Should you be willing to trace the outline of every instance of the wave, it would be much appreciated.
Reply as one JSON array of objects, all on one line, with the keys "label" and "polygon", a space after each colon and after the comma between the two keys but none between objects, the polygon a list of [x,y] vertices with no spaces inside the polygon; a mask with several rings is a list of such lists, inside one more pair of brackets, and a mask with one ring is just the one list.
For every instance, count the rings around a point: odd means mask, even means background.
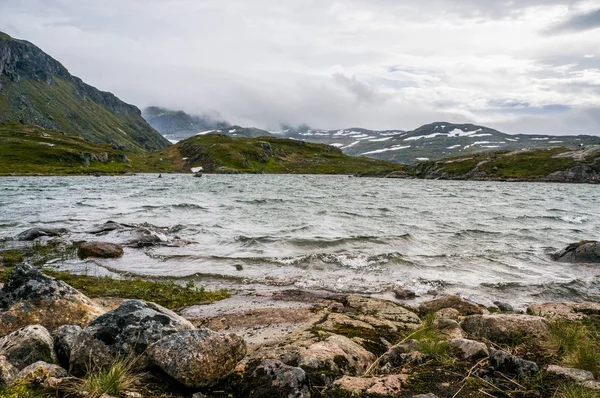
[{"label": "wave", "polygon": [[327,248],[339,246],[350,245],[360,243],[365,243],[385,245],[400,240],[408,242],[413,238],[409,233],[396,236],[355,236],[335,238],[316,237],[312,238],[296,238],[286,237],[264,236],[247,236],[241,235],[234,237],[235,241],[243,242],[244,246],[260,245],[274,243],[283,243],[302,248],[312,247],[321,248]]}]

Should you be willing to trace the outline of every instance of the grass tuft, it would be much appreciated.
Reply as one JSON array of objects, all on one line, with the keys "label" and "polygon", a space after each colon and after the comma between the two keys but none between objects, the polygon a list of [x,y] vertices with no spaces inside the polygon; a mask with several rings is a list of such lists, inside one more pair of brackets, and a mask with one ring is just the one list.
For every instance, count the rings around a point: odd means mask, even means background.
[{"label": "grass tuft", "polygon": [[577,384],[571,383],[560,386],[552,398],[598,398],[600,395],[598,392],[584,387],[584,386]]},{"label": "grass tuft", "polygon": [[87,398],[99,398],[105,395],[114,396],[121,396],[126,392],[135,392],[140,385],[143,375],[136,372],[134,359],[125,358],[116,361],[107,367],[89,370],[85,378],[75,380],[67,389],[67,395],[72,395],[81,396],[83,392]]}]

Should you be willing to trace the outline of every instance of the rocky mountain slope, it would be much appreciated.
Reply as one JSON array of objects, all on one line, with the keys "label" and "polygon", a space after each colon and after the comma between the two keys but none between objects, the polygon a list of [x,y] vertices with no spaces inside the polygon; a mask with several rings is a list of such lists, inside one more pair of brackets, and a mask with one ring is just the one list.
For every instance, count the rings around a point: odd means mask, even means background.
[{"label": "rocky mountain slope", "polygon": [[155,129],[172,142],[183,140],[197,134],[197,133],[210,130],[226,129],[231,125],[223,120],[217,115],[190,115],[183,111],[177,111],[155,106],[144,108],[141,114],[147,122]]},{"label": "rocky mountain slope", "polygon": [[159,149],[168,146],[168,141],[151,127],[142,117],[139,109],[120,100],[111,93],[101,91],[85,83],[80,79],[71,75],[64,66],[34,45],[26,41],[18,40],[0,32],[0,124],[21,122],[63,132],[70,135],[79,136],[96,143],[112,144],[119,149],[136,152]]}]

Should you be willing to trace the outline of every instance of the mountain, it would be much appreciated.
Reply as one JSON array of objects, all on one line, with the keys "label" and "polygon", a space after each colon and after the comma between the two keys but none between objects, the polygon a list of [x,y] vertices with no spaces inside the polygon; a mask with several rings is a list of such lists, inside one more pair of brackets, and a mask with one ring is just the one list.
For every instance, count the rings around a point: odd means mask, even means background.
[{"label": "mountain", "polygon": [[194,115],[190,115],[182,111],[177,111],[155,106],[144,108],[141,114],[147,122],[155,129],[172,142],[176,142],[187,138],[203,131],[219,129],[225,129],[231,126],[227,122],[221,119],[219,115],[204,115],[200,116]]},{"label": "mountain", "polygon": [[139,109],[120,100],[111,93],[101,91],[85,83],[80,79],[71,75],[64,66],[34,45],[26,41],[18,40],[0,32],[0,124],[19,122],[49,129],[62,131],[69,135],[78,136],[95,143],[111,144],[120,149],[136,152],[159,149],[167,146],[169,142],[150,126],[142,117]]},{"label": "mountain", "polygon": [[338,147],[347,155],[362,156],[399,163],[410,164],[420,161],[433,160],[460,155],[501,150],[512,151],[527,149],[549,148],[559,146],[576,147],[580,145],[600,144],[600,137],[587,135],[571,136],[531,135],[522,134],[514,135],[503,133],[487,127],[470,124],[456,124],[444,122],[437,122],[422,126],[412,131],[389,130],[381,131],[355,128],[338,130],[287,129],[280,132],[281,136],[312,142],[324,143]]},{"label": "mountain", "polygon": [[240,137],[236,138],[222,134],[206,134],[193,137],[178,143],[173,147],[179,151],[184,168],[202,167],[205,172],[230,173],[280,173],[303,174],[354,174],[358,173],[387,174],[401,170],[403,166],[373,159],[352,157],[345,155],[337,148],[321,144],[309,143],[297,140],[265,136],[257,138]]}]

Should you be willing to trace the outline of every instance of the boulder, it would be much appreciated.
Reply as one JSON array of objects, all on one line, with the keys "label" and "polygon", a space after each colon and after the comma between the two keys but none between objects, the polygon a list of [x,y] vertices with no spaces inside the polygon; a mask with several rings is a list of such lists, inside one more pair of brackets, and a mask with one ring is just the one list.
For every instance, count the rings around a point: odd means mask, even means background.
[{"label": "boulder", "polygon": [[55,352],[60,365],[69,368],[69,360],[71,355],[71,351],[76,339],[83,329],[77,325],[64,325],[56,329],[52,334]]},{"label": "boulder", "polygon": [[6,357],[2,355],[0,358],[0,388],[9,384],[15,379],[19,371],[16,367],[9,362]]},{"label": "boulder", "polygon": [[436,319],[432,324],[432,328],[440,331],[441,333],[449,338],[463,338],[463,332],[458,322],[454,320],[450,319],[440,318],[442,319]]},{"label": "boulder", "polygon": [[148,355],[152,363],[158,366],[166,373],[184,385],[191,388],[199,388],[213,385],[230,374],[234,369],[237,363],[246,355],[247,349],[245,341],[237,335],[217,333],[205,328],[191,330],[169,335],[159,340],[149,348]]},{"label": "boulder", "polygon": [[31,241],[36,239],[40,237],[53,237],[60,236],[69,232],[69,230],[62,228],[35,227],[27,230],[17,235],[17,239],[23,241]]},{"label": "boulder", "polygon": [[105,311],[87,297],[63,282],[42,274],[38,269],[26,264],[22,264],[15,267],[10,274],[9,279],[0,291],[0,336],[10,333],[25,326],[38,323],[51,331],[64,324],[76,324],[84,327],[93,319]]},{"label": "boulder", "polygon": [[493,342],[501,344],[514,344],[519,341],[532,340],[536,340],[540,342],[548,338],[549,328],[549,323],[545,318],[534,316],[515,314],[496,314],[492,315],[474,315],[466,317],[461,324],[464,331],[477,338],[486,338]]},{"label": "boulder", "polygon": [[96,258],[118,258],[124,255],[123,247],[120,245],[115,243],[95,241],[96,242],[85,242],[78,244],[78,254],[79,258],[83,259],[91,257]]},{"label": "boulder", "polygon": [[398,286],[393,289],[394,295],[396,299],[401,300],[408,300],[413,299],[417,297],[415,292],[406,288]]},{"label": "boulder", "polygon": [[77,337],[71,348],[70,365],[70,371],[75,375],[82,375],[89,366],[106,366],[113,362],[118,357],[125,355],[141,355],[150,345],[171,334],[194,329],[193,325],[184,318],[157,304],[136,300],[126,300],[119,307],[100,316],[90,323]]},{"label": "boulder", "polygon": [[498,301],[494,301],[494,305],[496,305],[498,309],[502,312],[512,312],[514,311],[514,307],[507,303]]},{"label": "boulder", "polygon": [[578,382],[584,382],[590,380],[594,380],[594,376],[592,372],[584,370],[572,368],[566,368],[555,365],[549,365],[546,370],[549,373],[565,377],[571,380]]},{"label": "boulder", "polygon": [[15,384],[31,384],[39,386],[46,386],[49,378],[62,379],[68,377],[68,374],[66,370],[59,366],[54,364],[50,364],[42,361],[38,361],[26,367],[19,372],[13,382]]},{"label": "boulder", "polygon": [[352,312],[357,312],[357,319],[363,320],[367,317],[366,322],[373,318],[393,323],[399,330],[413,330],[417,328],[421,325],[421,320],[415,313],[391,301],[356,295],[348,295],[344,301],[344,305]]},{"label": "boulder", "polygon": [[490,354],[490,364],[494,370],[510,375],[520,377],[524,377],[539,372],[539,368],[537,364],[512,355],[504,351],[498,350]]},{"label": "boulder", "polygon": [[527,313],[529,314],[541,316],[553,319],[564,319],[576,321],[585,319],[588,315],[600,315],[600,303],[592,302],[584,302],[580,303],[570,302],[564,302],[560,303],[545,303],[533,305],[527,308]]},{"label": "boulder", "polygon": [[437,319],[450,319],[455,321],[459,321],[461,314],[459,311],[453,308],[444,308],[439,310],[434,313],[434,318]]},{"label": "boulder", "polygon": [[555,261],[569,263],[600,263],[600,242],[596,241],[582,241],[570,244],[564,249],[552,255]]},{"label": "boulder", "polygon": [[324,394],[326,397],[330,396],[334,397],[343,396],[353,396],[358,397],[366,395],[370,397],[392,397],[398,395],[408,380],[408,375],[402,374],[397,374],[379,377],[358,377],[344,376],[333,383],[331,387],[326,390]]},{"label": "boulder", "polygon": [[308,379],[304,370],[298,367],[289,366],[277,360],[268,359],[261,362],[254,370],[250,376],[244,376],[244,396],[251,398],[286,398],[290,397],[299,398],[310,398],[311,395],[308,383]]},{"label": "boulder", "polygon": [[462,358],[468,360],[475,360],[483,358],[488,356],[489,352],[488,347],[484,343],[472,340],[460,338],[450,340],[450,343],[459,353]]},{"label": "boulder", "polygon": [[408,340],[408,341],[397,344],[393,346],[384,354],[380,358],[379,362],[382,367],[395,368],[402,366],[406,363],[409,358],[406,354],[420,351],[422,347],[421,343],[416,340]]},{"label": "boulder", "polygon": [[455,295],[456,296],[448,296],[422,303],[418,308],[421,315],[432,312],[436,312],[442,309],[451,308],[457,310],[462,315],[466,315],[483,314],[483,309],[478,305],[459,296]]},{"label": "boulder", "polygon": [[40,325],[30,325],[1,338],[0,339],[0,356],[4,356],[15,367],[20,370],[38,361],[44,361],[54,363],[56,362],[56,356],[54,352],[53,341],[51,336],[47,329]]}]

